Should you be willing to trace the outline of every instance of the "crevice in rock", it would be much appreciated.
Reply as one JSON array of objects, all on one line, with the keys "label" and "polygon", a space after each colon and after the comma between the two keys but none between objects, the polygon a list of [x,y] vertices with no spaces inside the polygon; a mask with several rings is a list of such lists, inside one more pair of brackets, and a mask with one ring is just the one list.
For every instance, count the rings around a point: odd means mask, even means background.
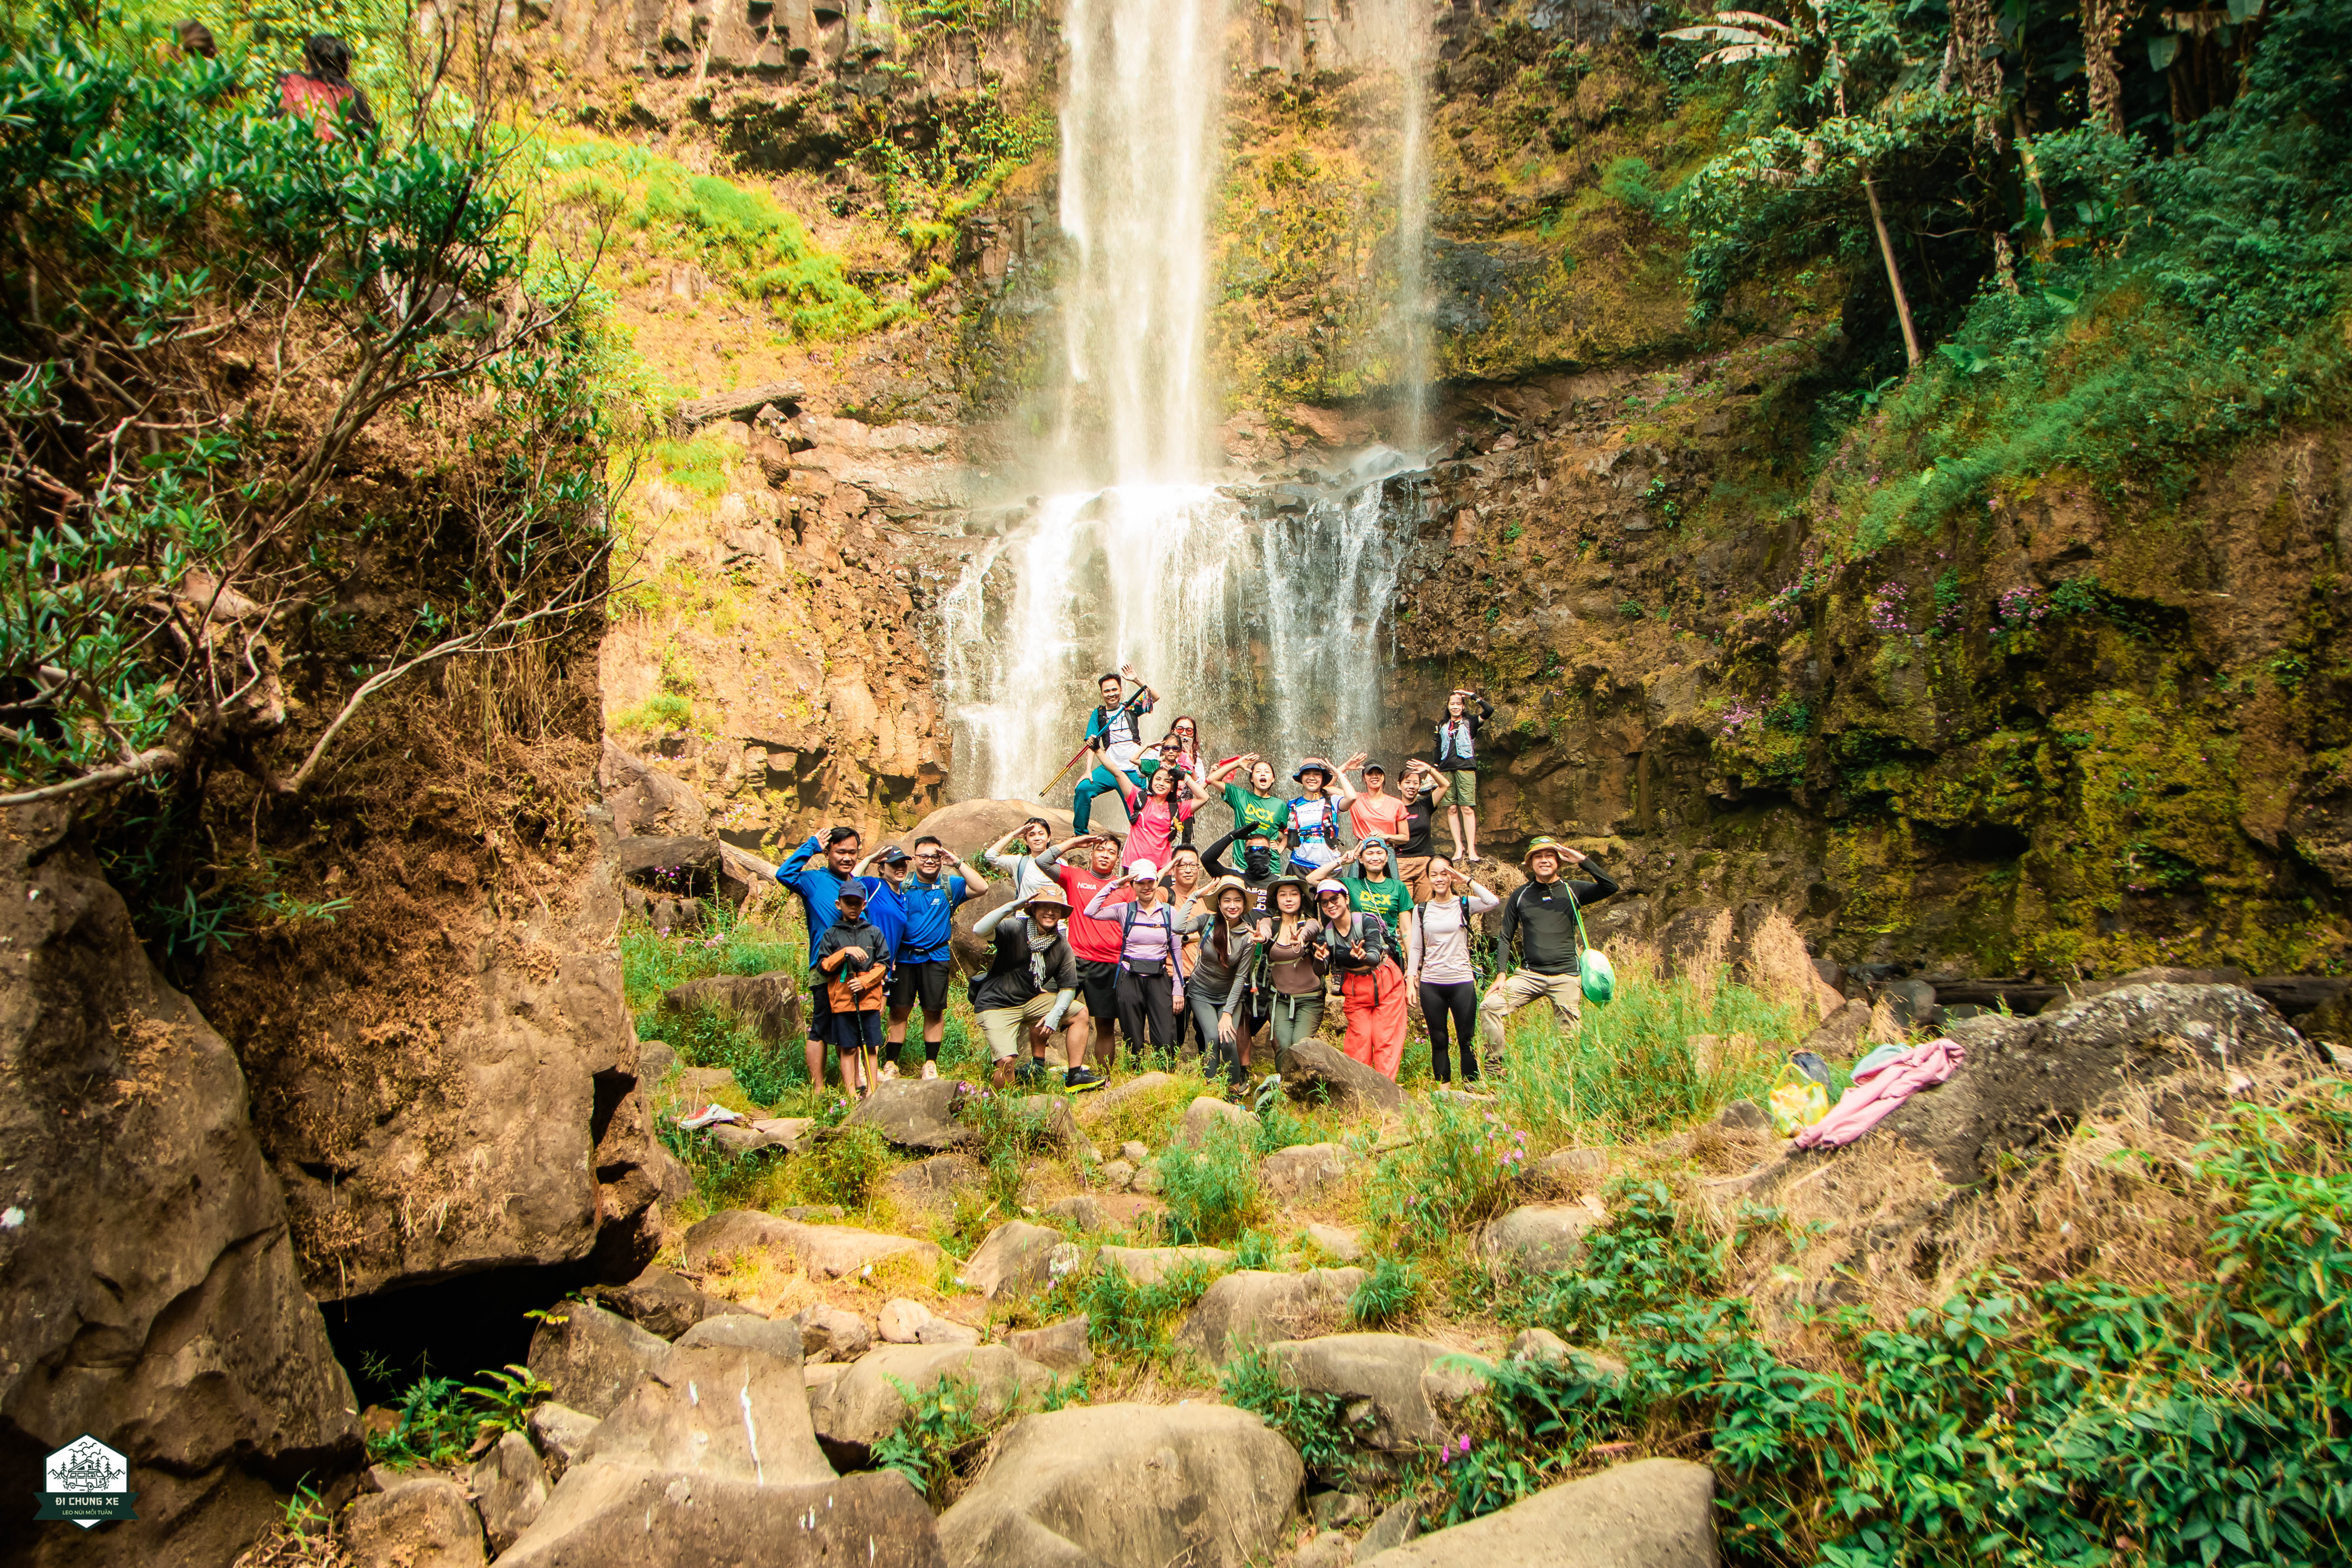
[{"label": "crevice in rock", "polygon": [[393,1403],[421,1374],[471,1381],[476,1372],[525,1361],[535,1323],[526,1313],[549,1309],[569,1293],[597,1282],[589,1265],[579,1264],[481,1270],[415,1287],[324,1304],[321,1308],[331,1342],[362,1405]]}]

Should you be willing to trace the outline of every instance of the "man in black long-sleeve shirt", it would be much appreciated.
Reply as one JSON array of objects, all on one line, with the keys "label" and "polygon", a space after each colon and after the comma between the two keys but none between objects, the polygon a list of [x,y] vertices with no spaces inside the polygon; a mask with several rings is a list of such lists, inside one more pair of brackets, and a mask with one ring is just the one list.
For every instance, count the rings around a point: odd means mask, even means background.
[{"label": "man in black long-sleeve shirt", "polygon": [[[1490,1073],[1500,1071],[1505,1050],[1505,1023],[1511,1013],[1540,998],[1551,1001],[1564,1037],[1574,1036],[1581,1016],[1579,968],[1582,950],[1576,910],[1619,891],[1619,886],[1594,859],[1546,837],[1532,840],[1522,861],[1531,879],[1507,898],[1502,910],[1500,945],[1504,970],[1480,1000],[1479,1026]],[[1568,881],[1559,877],[1564,864],[1580,868],[1590,879]],[[1515,965],[1513,945],[1516,937],[1518,948]]]},{"label": "man in black long-sleeve shirt", "polygon": [[[1250,918],[1254,922],[1266,916],[1269,887],[1286,871],[1272,837],[1263,827],[1245,823],[1238,823],[1234,831],[1221,837],[1202,852],[1202,866],[1214,876],[1232,876],[1243,883],[1251,899]],[[1229,864],[1223,857],[1238,837],[1244,841],[1238,867]]]}]

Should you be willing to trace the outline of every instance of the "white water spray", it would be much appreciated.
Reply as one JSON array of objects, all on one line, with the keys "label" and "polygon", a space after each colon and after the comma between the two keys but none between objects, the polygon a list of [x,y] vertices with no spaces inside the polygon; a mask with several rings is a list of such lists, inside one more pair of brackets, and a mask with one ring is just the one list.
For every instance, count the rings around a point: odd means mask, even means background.
[{"label": "white water spray", "polygon": [[[1036,460],[1053,493],[1007,535],[981,551],[944,602],[944,685],[955,730],[957,793],[1003,798],[1035,795],[1078,746],[1097,675],[1131,662],[1163,698],[1144,732],[1156,738],[1179,713],[1195,714],[1211,756],[1258,750],[1289,766],[1302,754],[1369,747],[1377,736],[1396,572],[1413,529],[1398,476],[1420,460],[1381,447],[1318,483],[1234,492],[1207,483],[1212,396],[1204,345],[1213,287],[1208,247],[1223,72],[1224,0],[1070,0],[1064,20],[1069,63],[1063,112],[1060,221],[1072,252],[1060,302],[1065,328],[1064,387],[1052,444]],[[1417,319],[1425,228],[1418,51],[1410,47],[1399,229],[1408,247],[1406,317]],[[1406,434],[1417,447],[1427,351],[1408,324]],[[1417,0],[1391,0],[1415,16]]]}]

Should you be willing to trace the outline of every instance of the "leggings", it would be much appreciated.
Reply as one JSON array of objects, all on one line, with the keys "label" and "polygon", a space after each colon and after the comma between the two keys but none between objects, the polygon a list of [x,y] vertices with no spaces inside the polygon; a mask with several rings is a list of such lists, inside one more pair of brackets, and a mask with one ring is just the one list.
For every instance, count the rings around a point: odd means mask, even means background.
[{"label": "leggings", "polygon": [[1230,1045],[1221,1039],[1219,1030],[1220,1008],[1216,998],[1205,989],[1187,989],[1188,1016],[1202,1039],[1202,1069],[1205,1077],[1213,1078],[1222,1065],[1233,1088],[1246,1088],[1249,1071],[1246,1058],[1254,1024],[1262,1024],[1263,1019],[1254,1019],[1245,1005],[1234,1015],[1235,1038]]},{"label": "leggings", "polygon": [[1277,994],[1272,999],[1272,1021],[1278,1064],[1281,1053],[1286,1052],[1298,1041],[1313,1037],[1318,1029],[1324,1008],[1324,997],[1319,992],[1299,995]]},{"label": "leggings", "polygon": [[1173,1048],[1177,1034],[1172,977],[1166,973],[1155,976],[1137,975],[1122,968],[1117,981],[1117,1001],[1121,1031],[1127,1037],[1131,1061],[1141,1062],[1147,1039],[1153,1047]]},{"label": "leggings", "polygon": [[1424,1018],[1430,1035],[1433,1077],[1440,1082],[1450,1082],[1448,1022],[1450,1017],[1453,1036],[1459,1047],[1465,1082],[1477,1080],[1479,1074],[1475,1037],[1478,1006],[1477,986],[1469,982],[1440,984],[1424,982],[1418,987]]}]

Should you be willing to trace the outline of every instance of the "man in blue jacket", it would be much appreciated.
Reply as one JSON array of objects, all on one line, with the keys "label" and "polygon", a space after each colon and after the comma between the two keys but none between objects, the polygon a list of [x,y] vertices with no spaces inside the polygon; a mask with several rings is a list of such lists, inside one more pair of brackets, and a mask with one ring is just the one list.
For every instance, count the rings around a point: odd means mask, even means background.
[{"label": "man in blue jacket", "polygon": [[913,872],[897,889],[904,921],[889,996],[888,1042],[885,1049],[885,1077],[892,1077],[904,1046],[909,1016],[919,999],[924,1015],[922,1078],[936,1079],[952,967],[950,943],[953,908],[988,885],[985,879],[947,851],[937,837],[925,835],[914,843]]},{"label": "man in blue jacket", "polygon": [[[822,838],[814,834],[776,868],[775,879],[800,898],[810,941],[807,1059],[810,1085],[823,1086],[824,1052],[831,1033],[825,981],[817,972],[817,942],[823,932],[835,922],[839,892],[845,883],[855,883],[854,870],[862,839],[857,828],[844,825],[829,828]],[[810,865],[822,846],[823,863]]]}]

